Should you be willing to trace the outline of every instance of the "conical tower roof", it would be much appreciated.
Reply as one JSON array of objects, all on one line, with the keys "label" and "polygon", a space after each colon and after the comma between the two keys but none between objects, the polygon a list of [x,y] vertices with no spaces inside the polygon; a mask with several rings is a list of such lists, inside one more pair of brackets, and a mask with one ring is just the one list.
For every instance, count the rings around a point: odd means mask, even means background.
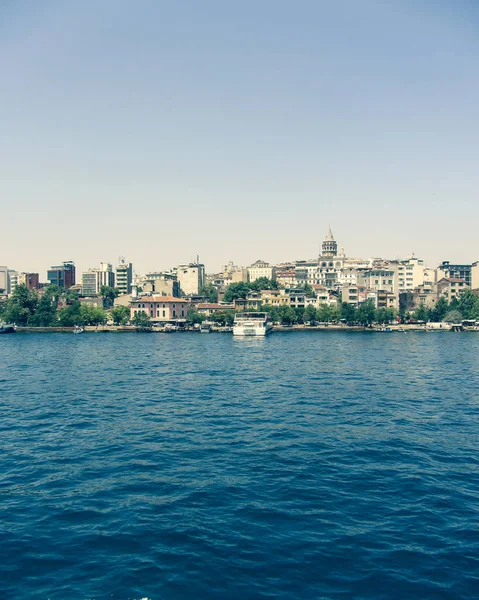
[{"label": "conical tower roof", "polygon": [[334,241],[334,237],[331,230],[331,228],[329,225],[327,234],[325,240],[326,241]]}]

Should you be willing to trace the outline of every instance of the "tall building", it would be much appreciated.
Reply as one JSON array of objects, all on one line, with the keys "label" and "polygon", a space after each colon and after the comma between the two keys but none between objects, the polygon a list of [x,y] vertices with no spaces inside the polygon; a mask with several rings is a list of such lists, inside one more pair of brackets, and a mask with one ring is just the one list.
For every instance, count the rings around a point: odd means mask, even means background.
[{"label": "tall building", "polygon": [[71,261],[66,261],[60,266],[52,266],[47,272],[47,280],[50,285],[57,285],[60,287],[67,289],[76,284],[76,272],[74,263]]},{"label": "tall building", "polygon": [[90,269],[82,274],[82,294],[85,296],[94,296],[100,294],[102,285],[111,287],[115,287],[115,276],[111,263],[100,263],[100,268],[94,269]]},{"label": "tall building", "polygon": [[205,269],[203,264],[195,263],[191,263],[188,265],[179,265],[177,268],[177,278],[181,290],[185,295],[198,294],[200,288],[204,285],[205,279]]},{"label": "tall building", "polygon": [[327,257],[333,257],[337,256],[338,252],[338,248],[337,243],[334,238],[330,226],[329,228],[326,237],[322,244],[322,256]]},{"label": "tall building", "polygon": [[119,291],[120,295],[130,294],[132,289],[132,277],[133,279],[132,263],[125,263],[124,259],[120,259],[120,263],[117,267],[116,272],[116,286]]},{"label": "tall building", "polygon": [[[470,287],[475,287],[475,283],[479,280],[478,272],[479,272],[478,262],[471,264],[452,264],[448,261],[443,261],[437,268],[437,282],[443,278],[449,279],[450,278],[461,279]],[[472,281],[474,277],[476,281]]]},{"label": "tall building", "polygon": [[4,266],[0,266],[0,297],[7,297],[10,293],[11,290],[10,285],[10,278],[9,271],[8,267]]},{"label": "tall building", "polygon": [[22,284],[25,285],[30,289],[40,289],[39,274],[37,273],[18,273],[17,284],[18,285]]}]

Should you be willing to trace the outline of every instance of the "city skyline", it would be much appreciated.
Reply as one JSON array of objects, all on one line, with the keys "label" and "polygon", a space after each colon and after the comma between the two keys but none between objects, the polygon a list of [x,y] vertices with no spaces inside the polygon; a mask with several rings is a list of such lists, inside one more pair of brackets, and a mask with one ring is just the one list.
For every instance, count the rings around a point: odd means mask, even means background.
[{"label": "city skyline", "polygon": [[444,260],[462,263],[478,259],[475,224],[478,217],[479,84],[477,78],[479,6],[463,0],[432,6],[407,0],[393,7],[374,0],[361,3],[304,0],[299,6],[280,1],[234,5],[214,0],[198,3],[104,1],[98,5],[89,0],[78,5],[24,1],[1,5],[0,61],[4,120],[0,142],[0,192],[3,226],[0,261],[18,270],[40,271],[63,260],[74,259],[80,270],[124,256],[143,272],[194,259],[197,253],[212,272],[229,260],[246,265],[259,258],[275,263],[315,256],[329,221],[338,240],[352,256],[406,257],[413,252],[432,266]]}]

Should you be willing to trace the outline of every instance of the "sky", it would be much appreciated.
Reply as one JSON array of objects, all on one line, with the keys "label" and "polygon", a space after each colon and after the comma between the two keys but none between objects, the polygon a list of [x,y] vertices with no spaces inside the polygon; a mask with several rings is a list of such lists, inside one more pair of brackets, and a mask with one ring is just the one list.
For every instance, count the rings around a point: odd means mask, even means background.
[{"label": "sky", "polygon": [[48,266],[74,259],[79,271],[124,257],[140,272],[167,268],[199,258],[212,273],[230,260],[245,266],[260,258],[271,263],[316,257],[329,225],[348,256],[398,258],[416,254],[433,267],[443,260],[468,263],[479,259],[479,3],[475,0],[201,0],[0,0],[0,263],[19,271],[39,272],[44,280]]}]

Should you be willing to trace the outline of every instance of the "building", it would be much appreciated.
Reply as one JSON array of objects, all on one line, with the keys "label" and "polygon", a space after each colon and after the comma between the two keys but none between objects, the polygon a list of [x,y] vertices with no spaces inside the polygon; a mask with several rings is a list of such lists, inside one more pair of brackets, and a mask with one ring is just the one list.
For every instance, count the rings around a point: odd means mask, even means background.
[{"label": "building", "polygon": [[391,261],[388,265],[388,267],[395,270],[397,274],[397,291],[400,293],[410,290],[412,290],[424,283],[426,270],[424,260],[414,257],[412,257],[406,260],[396,261]]},{"label": "building", "polygon": [[443,297],[450,303],[454,298],[458,299],[465,289],[471,289],[466,283],[464,279],[451,277],[449,278],[443,278],[437,282],[437,294],[438,298]]},{"label": "building", "polygon": [[5,298],[11,293],[10,278],[9,271],[8,267],[4,266],[0,266],[0,296]]},{"label": "building", "polygon": [[33,289],[37,290],[40,289],[39,274],[37,273],[19,273],[17,279],[17,285],[22,285],[20,284],[26,285],[29,289]]},{"label": "building", "polygon": [[473,278],[479,283],[479,271],[478,262],[471,264],[452,264],[448,261],[444,261],[436,268],[437,275],[436,279],[438,283],[442,278],[449,279],[453,278],[463,280],[467,286],[474,287]]},{"label": "building", "polygon": [[270,280],[276,280],[276,268],[267,262],[261,260],[257,260],[257,261],[247,268],[247,278],[249,282],[253,282],[261,278],[266,278]]},{"label": "building", "polygon": [[130,294],[132,290],[132,284],[133,276],[132,263],[126,263],[124,259],[120,259],[120,263],[117,267],[116,272],[116,287],[118,290],[120,295]]},{"label": "building", "polygon": [[338,252],[338,247],[331,230],[330,225],[325,239],[322,244],[322,257],[333,257],[337,256]]},{"label": "building", "polygon": [[191,263],[187,265],[179,265],[176,269],[176,274],[181,292],[185,295],[198,294],[200,289],[205,285],[205,268],[203,264],[197,263]]},{"label": "building", "polygon": [[130,303],[130,314],[132,319],[137,314],[142,312],[147,314],[151,321],[156,322],[166,322],[181,319],[186,319],[188,310],[192,304],[187,300],[169,296],[145,296],[134,300]]},{"label": "building", "polygon": [[50,285],[56,285],[62,288],[68,289],[76,283],[76,275],[75,266],[72,261],[66,261],[60,266],[52,266],[47,272],[47,280]]},{"label": "building", "polygon": [[103,286],[115,287],[115,276],[112,265],[109,263],[100,263],[100,268],[96,269],[90,269],[82,274],[82,294],[85,296],[94,296],[100,294],[102,285]]}]

